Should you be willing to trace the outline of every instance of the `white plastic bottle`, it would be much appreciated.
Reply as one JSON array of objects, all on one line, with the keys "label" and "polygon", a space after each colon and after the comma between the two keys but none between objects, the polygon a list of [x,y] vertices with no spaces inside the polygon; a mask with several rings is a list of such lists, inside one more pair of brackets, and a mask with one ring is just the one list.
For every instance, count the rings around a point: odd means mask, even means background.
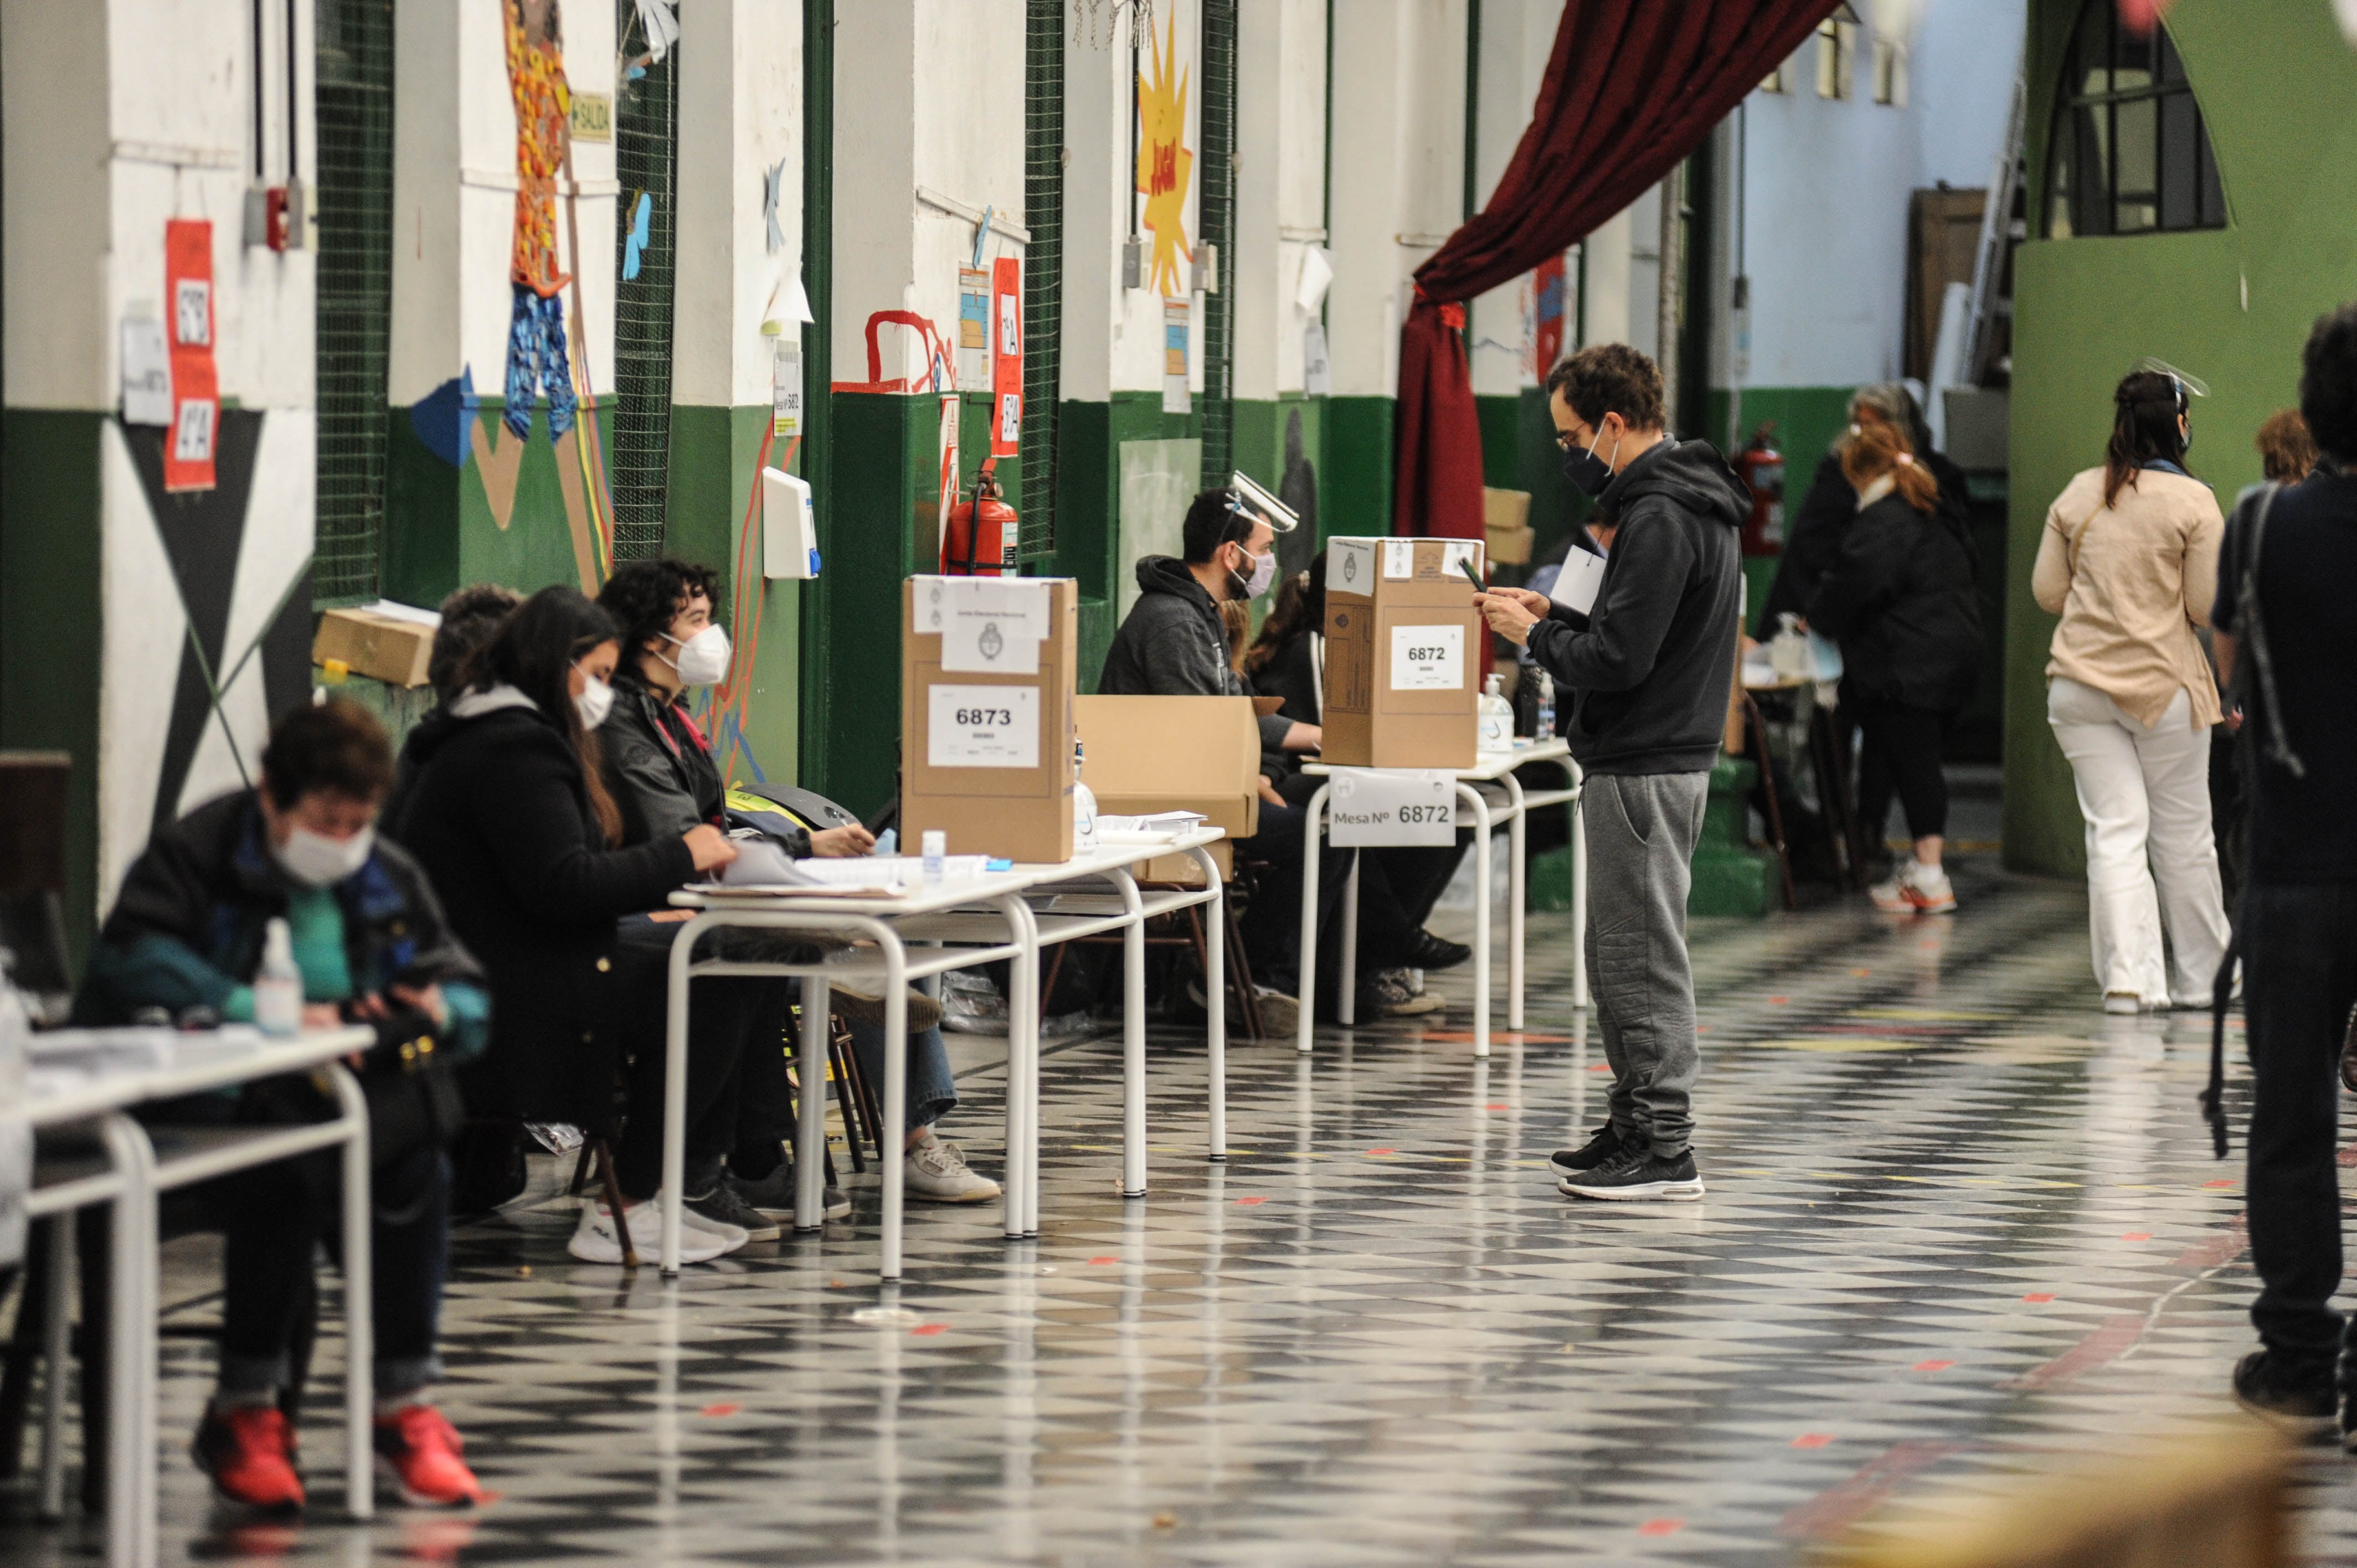
[{"label": "white plastic bottle", "polygon": [[1539,683],[1535,719],[1535,738],[1543,742],[1555,739],[1556,736],[1556,722],[1555,693],[1550,673],[1542,668],[1535,671]]},{"label": "white plastic bottle", "polygon": [[1478,749],[1484,753],[1511,752],[1514,741],[1512,707],[1501,693],[1501,675],[1493,672],[1485,678],[1485,690],[1477,705]]},{"label": "white plastic bottle", "polygon": [[262,1034],[286,1037],[299,1032],[303,1002],[303,981],[292,951],[291,930],[284,918],[273,918],[266,926],[262,962],[253,983],[254,1022]]},{"label": "white plastic bottle", "polygon": [[943,881],[945,874],[946,835],[944,830],[927,830],[920,836],[921,875],[924,884],[937,886]]},{"label": "white plastic bottle", "polygon": [[1082,779],[1084,764],[1084,746],[1076,737],[1074,746],[1073,828],[1074,854],[1092,854],[1100,847],[1096,801],[1092,791]]}]

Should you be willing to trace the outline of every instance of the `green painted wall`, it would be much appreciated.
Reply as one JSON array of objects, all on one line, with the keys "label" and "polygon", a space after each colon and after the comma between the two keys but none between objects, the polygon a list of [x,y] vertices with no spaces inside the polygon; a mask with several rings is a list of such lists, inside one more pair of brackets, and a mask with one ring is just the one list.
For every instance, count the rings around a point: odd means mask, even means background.
[{"label": "green painted wall", "polygon": [[1395,400],[1386,396],[1335,396],[1326,400],[1325,425],[1327,461],[1321,471],[1321,525],[1329,535],[1388,535],[1394,528]]},{"label": "green painted wall", "polygon": [[[554,583],[579,583],[579,575],[556,464],[576,459],[570,435],[560,449],[549,441],[544,407],[536,410],[518,475],[508,525],[502,529],[494,517],[481,465],[472,454],[456,469],[419,441],[405,408],[395,408],[388,423],[383,577],[385,596],[430,608],[458,585],[495,581],[529,593]],[[502,449],[512,437],[500,423],[501,400],[482,398],[479,419]],[[610,456],[610,427],[601,424],[600,440]]]},{"label": "green painted wall", "polygon": [[[1120,446],[1127,441],[1200,438],[1200,414],[1175,415],[1162,413],[1159,392],[1122,392],[1104,403],[1066,402],[1061,405],[1059,423],[1057,549],[1051,564],[1052,574],[1075,577],[1080,591],[1078,683],[1082,693],[1093,692],[1116,624],[1120,553]],[[1238,402],[1236,408],[1236,454],[1254,478],[1269,482],[1263,471],[1250,467],[1250,454],[1265,448],[1266,411],[1278,405]]]},{"label": "green painted wall", "polygon": [[[65,922],[77,971],[95,923],[99,688],[103,606],[102,602],[100,449],[105,413],[9,408],[0,414],[0,748],[65,751],[74,759],[68,800]],[[138,614],[137,606],[115,606],[117,613]]]},{"label": "green painted wall", "polygon": [[[2167,18],[2212,136],[2233,222],[2222,231],[2029,242],[2017,256],[2007,623],[2005,845],[2009,866],[2068,875],[2083,872],[2083,832],[2067,768],[2044,720],[2044,666],[2053,622],[2031,600],[2028,581],[2047,507],[2074,472],[2101,463],[2116,381],[2144,354],[2157,355],[2205,379],[2213,395],[2196,403],[2190,465],[2226,503],[2260,475],[2251,435],[2266,413],[2296,402],[2299,351],[2315,317],[2357,295],[2357,227],[2350,223],[2350,193],[2357,185],[2357,59],[2336,34],[2329,8],[2298,0],[2179,0]],[[2062,48],[2079,9],[2076,0],[2032,0],[2029,15],[2031,232],[2042,232],[2045,151]]]}]

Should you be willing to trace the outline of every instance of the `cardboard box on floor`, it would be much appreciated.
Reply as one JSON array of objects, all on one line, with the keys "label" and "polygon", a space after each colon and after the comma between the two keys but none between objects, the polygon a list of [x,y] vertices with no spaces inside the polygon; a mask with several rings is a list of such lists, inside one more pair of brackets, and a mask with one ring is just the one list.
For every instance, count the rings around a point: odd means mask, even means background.
[{"label": "cardboard box on floor", "polygon": [[[1173,811],[1197,811],[1228,834],[1211,850],[1224,879],[1232,869],[1230,842],[1256,832],[1260,801],[1257,789],[1260,750],[1254,700],[1245,696],[1080,696],[1074,704],[1079,733],[1086,756],[1084,777],[1103,815],[1146,815]],[[1200,869],[1189,855],[1158,856],[1136,872],[1141,880],[1200,885]]]},{"label": "cardboard box on floor", "polygon": [[944,635],[917,630],[919,586],[937,580],[914,577],[904,584],[902,656],[902,788],[899,830],[903,854],[919,854],[924,831],[942,830],[952,854],[979,854],[1033,863],[1060,863],[1071,858],[1073,846],[1072,746],[1077,652],[1077,585],[1071,579],[1042,579],[1039,588],[1049,596],[1048,635],[1039,645],[1036,674],[944,669]]},{"label": "cardboard box on floor", "polygon": [[315,665],[336,660],[355,672],[398,687],[412,688],[426,685],[436,627],[422,621],[399,618],[360,608],[336,608],[324,612],[316,633],[312,657]]},{"label": "cardboard box on floor", "polygon": [[1485,529],[1489,559],[1492,564],[1525,564],[1529,562],[1535,531],[1527,523],[1531,495],[1526,491],[1484,487]]},{"label": "cardboard box on floor", "polygon": [[1322,760],[1351,767],[1466,768],[1475,766],[1482,625],[1472,606],[1473,587],[1458,564],[1469,563],[1478,575],[1484,567],[1483,544],[1470,540],[1339,537],[1327,543]]}]

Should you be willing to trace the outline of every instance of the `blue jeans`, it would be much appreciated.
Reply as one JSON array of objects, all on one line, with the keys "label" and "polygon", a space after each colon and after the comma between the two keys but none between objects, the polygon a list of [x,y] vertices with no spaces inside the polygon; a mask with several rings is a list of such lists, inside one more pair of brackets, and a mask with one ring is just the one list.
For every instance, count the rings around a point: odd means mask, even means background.
[{"label": "blue jeans", "polygon": [[[903,1124],[904,1133],[934,1124],[958,1107],[959,1098],[941,1030],[934,1028],[908,1036],[908,1069]],[[885,1030],[879,1026],[855,1023],[850,1026],[853,1046],[863,1073],[874,1090],[880,1113],[884,1097],[885,1068]]]}]

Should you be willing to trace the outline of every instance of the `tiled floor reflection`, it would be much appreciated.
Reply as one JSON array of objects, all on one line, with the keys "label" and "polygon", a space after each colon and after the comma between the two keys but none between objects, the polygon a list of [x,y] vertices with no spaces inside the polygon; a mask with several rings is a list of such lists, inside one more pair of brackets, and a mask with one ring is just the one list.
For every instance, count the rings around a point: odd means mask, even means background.
[{"label": "tiled floor reflection", "polygon": [[[1953,919],[1908,922],[1854,907],[1695,929],[1706,1036],[1697,1151],[1711,1193],[1703,1204],[1651,1210],[1559,1198],[1543,1161],[1591,1121],[1601,1100],[1600,1054],[1567,1006],[1567,919],[1534,919],[1532,1026],[1475,1061],[1461,976],[1444,1019],[1321,1035],[1314,1059],[1271,1044],[1231,1055],[1231,1162],[1200,1159],[1202,1052],[1182,1035],[1156,1042],[1152,1197],[1117,1197],[1118,1047],[1090,1040],[1049,1056],[1042,1239],[1008,1248],[992,1210],[911,1210],[909,1283],[882,1305],[872,1283],[872,1195],[822,1240],[762,1245],[669,1286],[565,1257],[569,1215],[553,1205],[466,1228],[449,1308],[447,1403],[499,1501],[472,1520],[393,1514],[366,1530],[336,1523],[337,1481],[317,1476],[316,1519],[296,1530],[238,1535],[211,1524],[199,1479],[176,1452],[166,1466],[166,1561],[763,1563],[1329,1564],[1792,1562],[1886,1499],[2033,1469],[2183,1423],[2229,1419],[2224,1377],[2248,1339],[2238,1164],[2212,1164],[2193,1100],[2204,1069],[2204,1019],[2105,1019],[2095,1005],[2078,889],[1979,872]],[[2349,1468],[2321,1453],[2308,1466],[2307,1550],[2327,1559],[2357,1548]],[[952,1133],[995,1171],[998,1083],[987,1043],[958,1042],[969,1104]],[[178,1443],[206,1388],[209,1351],[167,1342],[166,1431]],[[0,1530],[0,1559],[71,1562],[76,1538],[16,1524]],[[321,1377],[313,1463],[331,1463],[333,1378]],[[178,1255],[174,1299],[208,1288],[195,1250]]]}]

